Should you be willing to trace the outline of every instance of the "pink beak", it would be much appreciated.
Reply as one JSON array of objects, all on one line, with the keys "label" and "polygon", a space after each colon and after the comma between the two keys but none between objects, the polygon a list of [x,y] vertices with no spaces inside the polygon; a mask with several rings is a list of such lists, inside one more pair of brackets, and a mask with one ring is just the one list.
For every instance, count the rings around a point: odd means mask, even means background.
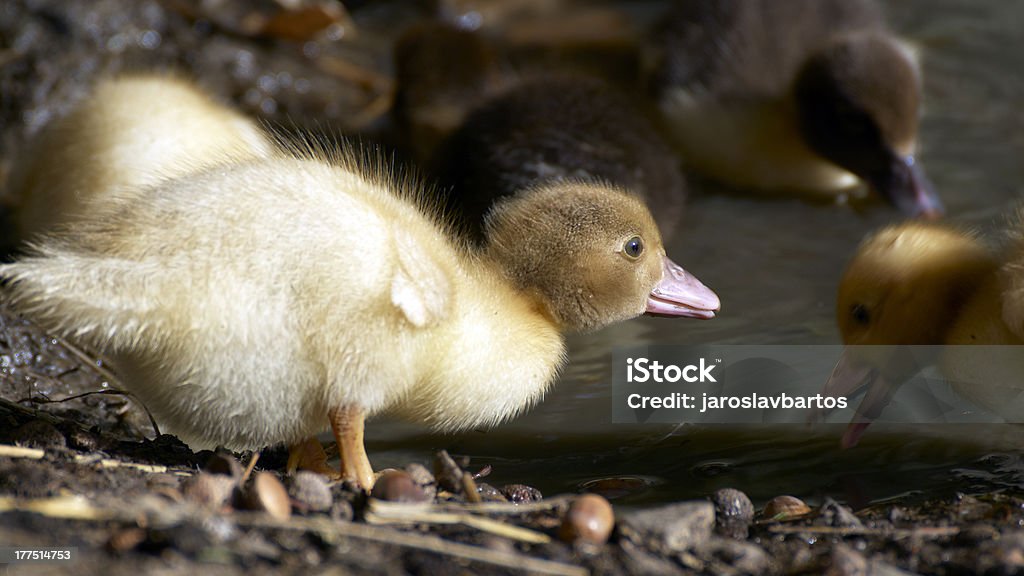
[{"label": "pink beak", "polygon": [[677,316],[704,319],[712,319],[720,308],[720,301],[717,295],[697,279],[667,257],[663,258],[663,278],[648,296],[646,313],[654,315]]}]

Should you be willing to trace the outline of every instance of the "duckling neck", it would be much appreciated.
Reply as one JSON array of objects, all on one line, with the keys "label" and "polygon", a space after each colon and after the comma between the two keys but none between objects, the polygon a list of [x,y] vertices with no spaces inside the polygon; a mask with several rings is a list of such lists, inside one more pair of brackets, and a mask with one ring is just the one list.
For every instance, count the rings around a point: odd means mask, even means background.
[{"label": "duckling neck", "polygon": [[444,332],[435,341],[444,343],[444,349],[425,350],[426,354],[434,357],[434,369],[425,383],[413,390],[402,412],[410,412],[439,429],[450,430],[494,425],[517,415],[539,401],[553,382],[565,360],[564,340],[558,326],[535,298],[511,286],[491,262],[477,261],[478,266],[464,271],[467,281],[456,282],[454,308],[460,312],[438,329]]}]

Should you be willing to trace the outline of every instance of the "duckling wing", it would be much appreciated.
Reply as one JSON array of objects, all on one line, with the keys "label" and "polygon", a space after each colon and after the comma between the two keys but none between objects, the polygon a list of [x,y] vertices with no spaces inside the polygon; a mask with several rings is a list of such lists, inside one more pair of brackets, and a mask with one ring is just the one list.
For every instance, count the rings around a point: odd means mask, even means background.
[{"label": "duckling wing", "polygon": [[397,262],[391,284],[391,301],[403,314],[410,323],[420,328],[434,324],[444,318],[447,314],[450,299],[451,285],[445,273],[436,263],[429,252],[412,234],[404,230],[397,230],[394,237]]}]

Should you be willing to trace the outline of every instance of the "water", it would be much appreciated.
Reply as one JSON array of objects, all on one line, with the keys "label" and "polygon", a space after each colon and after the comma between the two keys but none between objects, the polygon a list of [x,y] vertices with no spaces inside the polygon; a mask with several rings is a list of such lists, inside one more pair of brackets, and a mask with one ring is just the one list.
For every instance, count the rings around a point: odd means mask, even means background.
[{"label": "water", "polygon": [[[837,448],[842,427],[685,427],[612,425],[610,398],[611,351],[614,346],[648,343],[834,344],[839,341],[833,318],[834,293],[844,263],[866,233],[900,217],[880,204],[851,207],[722,195],[712,184],[694,183],[695,194],[669,254],[719,293],[724,304],[721,316],[711,322],[642,318],[594,334],[570,338],[571,361],[554,391],[529,414],[494,430],[434,438],[415,427],[389,423],[370,424],[370,453],[377,467],[427,459],[434,448],[472,456],[475,465],[493,464],[492,482],[530,482],[548,493],[577,490],[585,481],[616,475],[639,476],[652,484],[623,501],[635,505],[704,495],[729,485],[745,491],[757,502],[785,493],[817,501],[828,495],[860,506],[913,493],[922,497],[1003,488],[1024,489],[1024,466],[1013,452],[1024,443],[1024,430],[1013,426],[871,428],[859,447],[845,452]],[[1024,189],[1024,3],[1011,1],[895,0],[886,4],[893,28],[920,47],[923,59],[926,110],[921,129],[919,156],[954,220],[989,232],[1005,225]]]}]

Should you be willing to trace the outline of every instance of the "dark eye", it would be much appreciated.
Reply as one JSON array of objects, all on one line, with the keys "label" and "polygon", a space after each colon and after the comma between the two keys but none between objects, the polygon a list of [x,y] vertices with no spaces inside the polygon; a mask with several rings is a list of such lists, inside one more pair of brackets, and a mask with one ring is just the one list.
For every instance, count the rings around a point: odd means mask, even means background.
[{"label": "dark eye", "polygon": [[867,307],[861,304],[855,304],[851,306],[850,313],[853,320],[859,324],[864,325],[870,324],[871,316]]},{"label": "dark eye", "polygon": [[642,254],[644,247],[642,239],[638,236],[634,236],[625,242],[623,246],[623,252],[631,258],[637,258]]}]

